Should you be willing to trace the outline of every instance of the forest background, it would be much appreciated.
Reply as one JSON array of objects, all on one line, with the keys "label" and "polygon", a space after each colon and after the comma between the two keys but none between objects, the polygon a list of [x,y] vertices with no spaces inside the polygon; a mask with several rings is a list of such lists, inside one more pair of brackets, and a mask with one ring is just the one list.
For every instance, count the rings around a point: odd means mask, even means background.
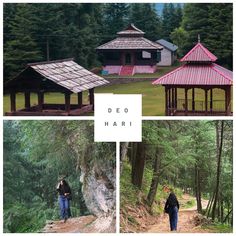
[{"label": "forest background", "polygon": [[[168,194],[165,190],[166,186],[169,188],[173,188],[180,202],[180,209],[195,207],[201,218],[204,217],[205,227],[210,227],[211,230],[205,232],[232,232],[233,221],[233,121],[173,121],[167,120],[165,121],[143,121],[143,142],[137,143],[123,143],[121,146],[121,182],[120,186],[121,196],[121,232],[136,232],[145,231],[152,220],[151,218],[154,214],[154,222],[157,224],[161,219],[164,206]],[[182,200],[185,193],[188,197],[193,196],[187,201]],[[202,232],[200,231],[194,231],[194,226],[186,232]],[[190,219],[184,223],[188,226],[192,219]],[[203,201],[207,202],[203,207]]]},{"label": "forest background", "polygon": [[157,12],[157,4],[145,3],[104,3],[52,4],[28,4],[4,3],[4,81],[7,81],[21,71],[27,63],[40,61],[60,59],[73,57],[77,63],[89,69],[101,66],[98,56],[95,49],[98,46],[116,37],[116,33],[126,27],[129,23],[133,23],[146,33],[145,37],[151,40],[155,41],[162,38],[172,42],[178,46],[178,56],[181,57],[194,46],[197,41],[197,35],[200,34],[202,43],[219,58],[218,63],[232,70],[232,4],[228,3],[219,3],[209,4],[201,3],[171,4],[173,3],[163,4],[163,9],[161,14]]},{"label": "forest background", "polygon": [[[73,217],[89,215],[95,215],[99,221],[99,217],[103,217],[99,224],[101,225],[105,221],[108,228],[113,229],[114,224],[115,210],[116,195],[115,194],[115,183],[116,179],[115,174],[116,166],[115,143],[94,143],[94,138],[93,133],[94,127],[92,121],[4,121],[4,128],[3,149],[4,147],[3,170],[3,208],[4,232],[41,232],[47,221],[60,220],[60,212],[58,202],[58,195],[56,187],[60,177],[65,176],[72,190],[71,212]],[[105,219],[109,217],[109,223]]]}]

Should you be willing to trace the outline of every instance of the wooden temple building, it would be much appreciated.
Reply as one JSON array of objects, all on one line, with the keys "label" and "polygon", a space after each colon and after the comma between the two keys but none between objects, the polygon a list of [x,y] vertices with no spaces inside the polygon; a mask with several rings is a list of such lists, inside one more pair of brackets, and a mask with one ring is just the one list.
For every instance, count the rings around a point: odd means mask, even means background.
[{"label": "wooden temple building", "polygon": [[96,48],[96,49],[100,56],[103,64],[103,74],[116,74],[125,76],[126,75],[132,75],[136,73],[154,73],[156,70],[156,65],[160,60],[160,51],[164,48],[157,43],[144,38],[145,33],[136,27],[131,23],[126,29],[117,33],[117,38],[102,45]]},{"label": "wooden temple building", "polygon": [[[217,57],[211,53],[208,49],[201,44],[199,39],[199,41],[180,61],[185,63],[183,65],[158,79],[153,82],[154,85],[163,85],[165,88],[165,113],[167,116],[174,115],[227,115],[227,116],[232,115],[231,110],[231,90],[233,83],[233,72],[216,64]],[[224,91],[224,100],[217,100],[214,96],[214,89],[220,89]],[[201,89],[205,92],[203,96],[204,100],[202,101],[197,100],[196,95],[196,89]],[[181,93],[184,98],[180,99]]]},{"label": "wooden temple building", "polygon": [[[5,115],[18,116],[75,116],[92,111],[94,107],[94,88],[109,83],[109,82],[87,70],[79,65],[71,59],[64,59],[66,60],[61,60],[28,64],[26,68],[17,76],[5,84],[4,89],[4,94],[10,94],[10,98],[11,110]],[[65,104],[46,104],[44,97],[45,93],[64,93]],[[24,93],[24,109],[16,110],[16,93]],[[38,97],[38,103],[31,105],[31,93],[36,93]],[[71,104],[71,93],[77,93],[77,104]],[[89,98],[89,104],[83,104],[83,92],[87,90],[86,94]]]}]

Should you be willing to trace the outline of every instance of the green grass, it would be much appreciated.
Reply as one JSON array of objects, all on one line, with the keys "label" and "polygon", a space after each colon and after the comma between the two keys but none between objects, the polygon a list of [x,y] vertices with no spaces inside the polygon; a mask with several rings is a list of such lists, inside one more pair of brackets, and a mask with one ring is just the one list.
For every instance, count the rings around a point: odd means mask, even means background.
[{"label": "green grass", "polygon": [[233,228],[231,226],[224,224],[212,223],[212,224],[204,226],[202,226],[203,229],[207,229],[211,231],[213,233],[231,233],[233,232]]},{"label": "green grass", "polygon": [[[103,93],[126,94],[142,94],[143,97],[142,102],[142,108],[143,116],[164,116],[165,108],[165,100],[164,87],[155,85],[155,86],[149,81],[142,82],[137,82],[126,84],[110,85],[112,86],[100,87],[95,89],[95,93]],[[59,93],[45,94],[45,102],[50,103],[64,103],[64,95]],[[219,89],[213,89],[213,96],[214,100],[224,100],[224,91]],[[17,94],[16,101],[17,110],[24,107],[24,98],[23,94]],[[204,101],[205,96],[204,91],[200,89],[195,90],[196,101]],[[10,100],[9,95],[4,95],[4,113],[10,110]],[[184,89],[178,89],[178,99],[184,99]],[[31,104],[37,104],[37,95],[32,93],[31,98]],[[71,95],[71,103],[75,104],[77,100],[76,94]],[[84,102],[87,102],[88,94],[84,91],[83,97]],[[188,93],[189,98],[191,98],[191,92]]]},{"label": "green grass", "polygon": [[194,199],[190,199],[192,200],[188,200],[184,205],[181,205],[181,208],[186,209],[190,208],[196,205],[196,200]]}]

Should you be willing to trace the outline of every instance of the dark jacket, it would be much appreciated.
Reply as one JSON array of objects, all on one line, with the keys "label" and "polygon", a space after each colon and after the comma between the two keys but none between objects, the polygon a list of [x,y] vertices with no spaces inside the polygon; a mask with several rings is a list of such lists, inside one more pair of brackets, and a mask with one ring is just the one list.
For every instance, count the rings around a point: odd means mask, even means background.
[{"label": "dark jacket", "polygon": [[63,195],[63,197],[65,193],[69,193],[71,196],[71,190],[69,186],[70,185],[61,185],[60,183],[59,188],[57,188],[57,193],[58,191],[59,195]]},{"label": "dark jacket", "polygon": [[166,202],[165,207],[164,209],[166,213],[168,213],[170,208],[173,208],[177,206],[178,210],[179,208],[179,203],[174,193],[170,193],[170,194]]}]

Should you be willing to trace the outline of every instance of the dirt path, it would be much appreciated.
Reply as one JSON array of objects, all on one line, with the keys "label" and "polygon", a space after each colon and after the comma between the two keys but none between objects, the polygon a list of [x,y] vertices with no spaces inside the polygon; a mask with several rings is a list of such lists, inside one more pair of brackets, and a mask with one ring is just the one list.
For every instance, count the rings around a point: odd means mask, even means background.
[{"label": "dirt path", "polygon": [[86,227],[96,220],[96,217],[92,216],[83,216],[81,217],[68,219],[66,223],[63,223],[65,222],[61,220],[59,221],[51,221],[47,222],[47,223],[43,230],[43,233],[79,233],[83,232]]},{"label": "dirt path", "polygon": [[[196,227],[194,223],[193,218],[198,214],[197,211],[197,206],[193,206],[193,207],[186,209],[182,209],[179,211],[178,218],[178,228],[177,232],[180,233],[209,233],[209,230],[205,230],[203,229],[199,226]],[[163,214],[157,219],[158,223],[154,225],[153,225],[149,228],[148,232],[155,233],[160,233],[164,232],[166,233],[170,232],[169,225],[169,218],[168,214]],[[181,200],[180,201],[180,205],[184,202],[192,199],[192,197],[186,194],[185,194]],[[203,199],[202,204],[203,209],[206,208],[208,201]]]}]

